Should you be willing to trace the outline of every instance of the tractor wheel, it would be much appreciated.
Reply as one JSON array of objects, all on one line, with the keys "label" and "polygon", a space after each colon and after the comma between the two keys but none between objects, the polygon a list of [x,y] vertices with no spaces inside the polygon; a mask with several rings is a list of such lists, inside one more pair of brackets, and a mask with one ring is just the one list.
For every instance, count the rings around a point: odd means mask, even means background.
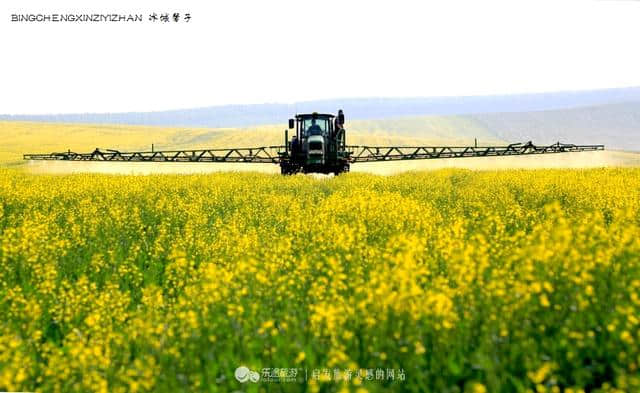
[{"label": "tractor wheel", "polygon": [[281,165],[281,174],[284,175],[293,175],[299,172],[300,171],[300,167],[294,164],[283,164],[285,165]]},{"label": "tractor wheel", "polygon": [[345,173],[349,172],[350,168],[349,164],[345,164],[339,168],[336,173],[336,174]]},{"label": "tractor wheel", "polygon": [[284,175],[290,175],[294,173],[293,168],[291,165],[285,164],[283,165],[281,165],[281,174]]},{"label": "tractor wheel", "polygon": [[349,172],[349,166],[348,164],[337,167],[333,172],[335,176],[337,176],[343,173]]}]

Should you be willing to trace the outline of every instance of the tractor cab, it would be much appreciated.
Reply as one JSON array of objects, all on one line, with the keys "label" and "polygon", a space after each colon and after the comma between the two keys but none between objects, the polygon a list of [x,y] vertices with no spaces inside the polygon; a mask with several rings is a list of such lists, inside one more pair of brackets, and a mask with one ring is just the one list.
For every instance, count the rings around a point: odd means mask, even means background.
[{"label": "tractor cab", "polygon": [[334,115],[328,114],[321,114],[315,113],[313,114],[302,114],[296,116],[296,127],[299,131],[302,137],[318,136],[328,136],[333,130],[333,121]]},{"label": "tractor cab", "polygon": [[[340,173],[348,170],[348,158],[345,151],[345,133],[343,127],[338,126],[336,130],[336,124],[344,125],[344,115],[340,111],[337,122],[334,114],[323,114],[315,112],[308,114],[297,114],[294,119],[289,119],[289,130],[285,130],[285,145],[286,149],[281,166],[283,173],[287,174],[301,171],[305,172]],[[288,134],[290,129],[293,134],[290,140]]]}]

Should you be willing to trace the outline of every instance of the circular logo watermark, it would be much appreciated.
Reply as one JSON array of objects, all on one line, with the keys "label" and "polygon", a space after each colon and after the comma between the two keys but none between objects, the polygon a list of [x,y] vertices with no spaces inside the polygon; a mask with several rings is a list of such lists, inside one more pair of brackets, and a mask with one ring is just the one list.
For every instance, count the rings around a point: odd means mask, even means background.
[{"label": "circular logo watermark", "polygon": [[236,369],[234,374],[236,379],[242,383],[249,381],[256,383],[259,381],[260,377],[259,373],[255,371],[250,370],[247,366],[241,366]]}]

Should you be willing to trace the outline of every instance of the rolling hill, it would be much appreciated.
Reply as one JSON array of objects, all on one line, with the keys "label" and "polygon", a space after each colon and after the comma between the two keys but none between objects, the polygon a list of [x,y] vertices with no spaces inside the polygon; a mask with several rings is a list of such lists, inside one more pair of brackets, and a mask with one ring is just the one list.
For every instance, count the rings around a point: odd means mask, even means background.
[{"label": "rolling hill", "polygon": [[51,114],[29,115],[0,115],[0,120],[19,121],[40,121],[66,123],[148,125],[168,127],[207,127],[211,128],[244,127],[267,124],[285,124],[286,120],[294,114],[314,111],[335,113],[339,107],[344,109],[348,120],[364,120],[431,115],[457,115],[466,114],[543,111],[629,102],[640,102],[640,87],[623,88],[583,91],[501,95],[449,97],[388,98],[353,98],[312,101],[283,104],[230,105],[151,112]]},{"label": "rolling hill", "polygon": [[[365,145],[472,145],[476,139],[480,145],[533,141],[538,145],[558,142],[584,144],[605,144],[608,150],[640,151],[640,101],[556,110],[521,112],[486,113],[443,116],[416,116],[348,121],[348,144]],[[76,151],[90,151],[97,147],[124,150],[150,150],[152,142],[156,149],[169,149],[219,147],[245,147],[283,144],[283,124],[233,128],[173,127],[110,124],[85,124],[45,122],[0,121],[0,136],[3,142],[0,146],[0,161],[19,161],[22,154],[28,152],[50,152],[70,149]]]},{"label": "rolling hill", "polygon": [[532,140],[540,144],[546,144],[558,141],[569,142],[579,144],[588,144],[592,143],[605,144],[608,149],[640,151],[640,101],[569,109],[513,113],[492,113],[468,115],[461,117],[499,139],[510,141],[523,141]]},{"label": "rolling hill", "polygon": [[[283,144],[283,125],[269,125],[239,128],[187,128],[129,125],[106,125],[38,122],[0,121],[0,163],[19,163],[24,153],[45,153],[70,150],[78,152],[88,152],[96,148],[124,150],[151,150],[151,144],[157,150],[267,146]],[[399,132],[393,134],[380,128],[369,131],[368,123],[355,123],[360,129],[350,129],[348,138],[349,144],[386,145],[392,144],[409,146],[433,144],[445,144],[456,140],[434,130],[440,130],[438,119],[432,119],[434,133],[413,133],[406,131],[418,126],[422,119],[404,119],[396,123]]]}]

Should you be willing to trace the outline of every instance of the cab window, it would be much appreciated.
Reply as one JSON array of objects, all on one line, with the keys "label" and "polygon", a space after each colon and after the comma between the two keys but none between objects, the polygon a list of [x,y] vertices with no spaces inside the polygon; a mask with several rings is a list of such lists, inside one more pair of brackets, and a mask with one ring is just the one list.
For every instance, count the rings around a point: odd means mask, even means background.
[{"label": "cab window", "polygon": [[308,136],[313,135],[326,135],[328,128],[328,119],[315,119],[315,123],[312,118],[308,118],[303,120],[303,127],[302,127],[304,134]]}]

